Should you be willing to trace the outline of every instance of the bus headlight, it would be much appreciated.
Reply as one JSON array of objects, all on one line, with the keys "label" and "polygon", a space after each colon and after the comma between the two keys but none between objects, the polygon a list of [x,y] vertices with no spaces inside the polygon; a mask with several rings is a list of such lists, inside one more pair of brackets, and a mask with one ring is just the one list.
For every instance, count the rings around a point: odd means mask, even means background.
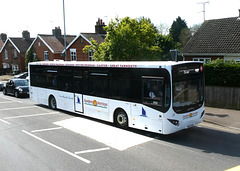
[{"label": "bus headlight", "polygon": [[24,90],[22,88],[18,88],[18,91],[21,92]]},{"label": "bus headlight", "polygon": [[179,126],[179,121],[178,120],[168,119],[168,121],[170,121],[173,125],[178,126]]}]

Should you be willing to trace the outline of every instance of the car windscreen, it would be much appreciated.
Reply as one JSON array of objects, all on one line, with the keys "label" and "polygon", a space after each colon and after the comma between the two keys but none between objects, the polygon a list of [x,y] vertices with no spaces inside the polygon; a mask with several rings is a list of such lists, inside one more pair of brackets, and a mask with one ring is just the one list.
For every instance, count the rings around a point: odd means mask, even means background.
[{"label": "car windscreen", "polygon": [[28,86],[29,84],[27,80],[16,80],[15,83],[16,88],[18,86]]}]

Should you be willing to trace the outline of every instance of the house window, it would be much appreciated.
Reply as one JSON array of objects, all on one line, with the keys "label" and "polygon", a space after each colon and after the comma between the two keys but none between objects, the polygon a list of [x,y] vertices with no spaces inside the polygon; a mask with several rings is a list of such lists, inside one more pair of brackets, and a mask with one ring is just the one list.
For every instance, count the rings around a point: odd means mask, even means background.
[{"label": "house window", "polygon": [[240,57],[224,57],[224,62],[230,61],[234,61],[236,63],[240,63]]},{"label": "house window", "polygon": [[76,49],[70,49],[70,53],[71,61],[76,61],[77,60],[76,57]]},{"label": "house window", "polygon": [[12,71],[19,71],[19,68],[17,64],[13,64],[12,67]]},{"label": "house window", "polygon": [[193,58],[193,61],[200,61],[204,63],[205,64],[211,62],[211,58]]},{"label": "house window", "polygon": [[89,50],[88,55],[89,61],[93,61],[93,58],[94,50]]},{"label": "house window", "polygon": [[17,50],[15,48],[13,54],[14,52],[14,58],[17,58]]},{"label": "house window", "polygon": [[38,44],[39,48],[41,44],[39,41]]},{"label": "house window", "polygon": [[7,63],[3,63],[3,68],[5,69],[10,68],[10,65]]},{"label": "house window", "polygon": [[47,61],[49,60],[49,55],[48,51],[44,51],[44,60]]},{"label": "house window", "polygon": [[6,49],[5,50],[5,58],[7,61],[8,57],[8,53]]},{"label": "house window", "polygon": [[35,62],[36,60],[36,53],[34,51],[33,55],[34,57],[33,58]]}]

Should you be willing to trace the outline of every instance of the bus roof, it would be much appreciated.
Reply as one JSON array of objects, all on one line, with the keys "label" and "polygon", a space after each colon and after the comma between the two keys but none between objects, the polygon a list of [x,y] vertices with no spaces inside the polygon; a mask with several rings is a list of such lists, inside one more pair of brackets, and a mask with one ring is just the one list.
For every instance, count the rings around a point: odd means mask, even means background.
[{"label": "bus roof", "polygon": [[52,61],[46,61],[32,62],[28,64],[32,65],[36,65],[53,66],[60,66],[87,67],[101,67],[120,68],[164,68],[170,66],[186,63],[201,63],[203,62],[189,61],[181,61],[177,62],[173,61],[67,61],[59,60],[56,60]]}]

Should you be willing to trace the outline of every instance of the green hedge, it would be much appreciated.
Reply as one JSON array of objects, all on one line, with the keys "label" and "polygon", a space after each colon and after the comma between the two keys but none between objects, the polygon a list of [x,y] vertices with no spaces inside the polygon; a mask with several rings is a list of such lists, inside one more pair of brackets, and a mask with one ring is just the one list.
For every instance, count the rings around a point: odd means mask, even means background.
[{"label": "green hedge", "polygon": [[205,73],[205,83],[206,85],[223,86],[240,87],[240,64],[238,63],[236,64],[235,62],[231,61],[224,63],[223,60],[217,59],[217,60],[210,62],[212,63],[206,64],[204,65]]}]

